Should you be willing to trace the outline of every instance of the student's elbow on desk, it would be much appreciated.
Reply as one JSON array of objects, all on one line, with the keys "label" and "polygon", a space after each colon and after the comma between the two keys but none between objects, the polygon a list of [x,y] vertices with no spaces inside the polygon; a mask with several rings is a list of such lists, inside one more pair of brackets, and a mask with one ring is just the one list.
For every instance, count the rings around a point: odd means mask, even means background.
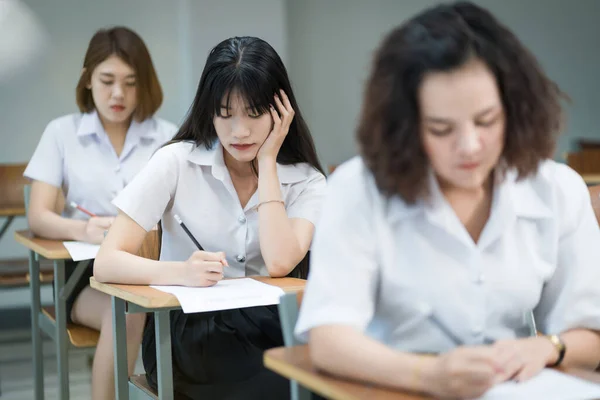
[{"label": "student's elbow on desk", "polygon": [[275,278],[279,278],[287,276],[291,272],[295,266],[290,263],[282,262],[275,262],[271,261],[266,264],[268,273],[270,277]]},{"label": "student's elbow on desk", "polygon": [[313,364],[317,369],[332,373],[336,373],[335,366],[337,359],[337,342],[335,339],[338,330],[343,330],[343,327],[323,326],[312,328],[309,334],[309,341],[310,357]]},{"label": "student's elbow on desk", "polygon": [[102,245],[94,262],[93,269],[94,278],[99,282],[104,283],[110,283],[112,275],[111,270],[111,265],[114,265],[114,262],[111,262],[111,254],[110,254],[113,250],[109,249],[105,249]]}]

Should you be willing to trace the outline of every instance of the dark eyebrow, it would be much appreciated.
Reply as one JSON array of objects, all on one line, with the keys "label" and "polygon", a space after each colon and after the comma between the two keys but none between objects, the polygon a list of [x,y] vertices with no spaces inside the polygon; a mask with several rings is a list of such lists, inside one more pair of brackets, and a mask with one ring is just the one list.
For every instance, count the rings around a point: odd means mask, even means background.
[{"label": "dark eyebrow", "polygon": [[[115,78],[115,75],[111,73],[105,72],[101,72],[100,75],[104,77],[113,78]],[[137,76],[134,74],[130,74],[125,77],[127,79],[131,78],[135,78]]]},{"label": "dark eyebrow", "polygon": [[[441,118],[439,117],[425,116],[424,119],[427,122],[438,124],[451,124],[453,121],[450,119]],[[495,105],[487,108],[481,111],[476,114],[475,118],[479,118],[483,117],[487,115],[498,108],[498,107],[499,106]]]},{"label": "dark eyebrow", "polygon": [[[248,110],[253,111],[258,109],[251,106],[248,106],[247,108],[246,106],[246,110]],[[221,104],[221,108],[229,110],[231,110],[231,107],[230,106],[222,105]]]}]

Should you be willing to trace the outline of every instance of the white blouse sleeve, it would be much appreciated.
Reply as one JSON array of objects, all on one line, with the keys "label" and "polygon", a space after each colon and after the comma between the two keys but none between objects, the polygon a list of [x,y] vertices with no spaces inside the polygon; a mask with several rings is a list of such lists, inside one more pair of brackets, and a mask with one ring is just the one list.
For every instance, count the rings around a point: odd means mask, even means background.
[{"label": "white blouse sleeve", "polygon": [[63,182],[64,145],[61,141],[61,133],[62,129],[74,129],[70,127],[62,127],[58,121],[54,120],[47,125],[33,155],[30,160],[24,173],[24,176],[30,179],[40,181],[51,185],[60,188]]},{"label": "white blouse sleeve", "polygon": [[315,171],[308,179],[300,184],[296,184],[292,190],[300,191],[294,197],[286,208],[288,218],[300,218],[305,219],[316,225],[319,218],[323,203],[326,187],[326,178],[320,173]]},{"label": "white blouse sleeve", "polygon": [[544,287],[539,305],[534,312],[542,332],[549,334],[557,334],[570,329],[581,328],[600,330],[600,250],[600,229],[592,208],[588,189],[580,176],[568,167],[562,165],[556,168],[555,176],[557,187],[558,216],[560,227],[556,270]]},{"label": "white blouse sleeve", "polygon": [[357,158],[338,168],[329,181],[321,217],[317,225],[312,250],[310,272],[301,310],[295,332],[300,340],[307,341],[309,331],[313,328],[323,325],[335,324],[351,326],[362,331],[366,328],[373,316],[375,307],[378,275],[378,267],[376,253],[376,240],[373,234],[373,210],[370,203],[370,193],[373,189],[369,182],[361,160]]},{"label": "white blouse sleeve", "polygon": [[115,206],[147,231],[151,230],[159,221],[174,195],[176,190],[179,173],[179,161],[174,150],[175,145],[169,145],[158,150],[151,158],[146,165],[120,193],[112,202]]}]

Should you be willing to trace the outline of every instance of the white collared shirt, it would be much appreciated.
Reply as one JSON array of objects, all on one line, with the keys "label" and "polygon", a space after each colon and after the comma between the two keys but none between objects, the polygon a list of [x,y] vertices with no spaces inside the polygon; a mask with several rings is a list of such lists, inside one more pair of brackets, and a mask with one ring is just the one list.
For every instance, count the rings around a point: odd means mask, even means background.
[{"label": "white collared shirt", "polygon": [[89,217],[68,205],[73,201],[89,211],[102,216],[113,216],[117,214],[117,209],[111,203],[114,198],[141,169],[157,149],[173,137],[178,128],[173,124],[159,118],[149,118],[140,123],[132,121],[127,133],[123,150],[117,157],[109,138],[104,130],[96,111],[89,113],[68,115],[55,119],[48,124],[32,157],[24,173],[25,177],[43,182],[62,189],[66,200],[63,215],[68,218],[85,219]]},{"label": "white collared shirt", "polygon": [[[173,215],[178,215],[206,252],[225,251],[229,267],[224,270],[225,277],[240,277],[254,275],[268,276],[268,272],[260,251],[258,213],[256,209],[258,202],[258,192],[253,195],[243,210],[223,159],[223,148],[218,142],[209,150],[202,146],[196,147],[192,142],[179,142],[160,149],[152,158],[147,165],[114,201],[115,205],[147,231],[161,220],[163,233],[160,259],[164,261],[186,261],[197,248],[175,220]],[[325,177],[311,166],[305,163],[293,165],[277,165],[277,171],[288,218],[303,218],[315,224],[320,212],[322,198],[325,191]]]},{"label": "white collared shirt", "polygon": [[321,219],[318,223],[313,243],[310,274],[296,331],[297,337],[306,342],[308,331],[316,326],[335,324],[351,326],[392,347],[410,352],[441,352],[456,346],[449,336],[432,321],[438,320],[463,344],[481,344],[498,339],[528,336],[528,327],[524,316],[534,309],[538,330],[550,334],[576,328],[600,329],[600,231],[592,209],[588,190],[581,177],[567,166],[550,161],[542,163],[536,176],[517,182],[514,173],[509,172],[505,180],[495,186],[490,217],[476,245],[441,193],[434,179],[430,179],[432,193],[430,200],[408,205],[396,196],[387,201],[378,191],[372,175],[360,158],[355,158],[336,170],[329,183]]}]

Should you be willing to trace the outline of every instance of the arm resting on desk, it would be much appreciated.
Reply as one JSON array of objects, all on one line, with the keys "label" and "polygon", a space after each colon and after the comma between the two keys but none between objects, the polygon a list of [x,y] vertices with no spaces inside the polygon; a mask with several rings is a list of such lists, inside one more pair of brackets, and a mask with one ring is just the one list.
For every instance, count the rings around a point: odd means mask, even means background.
[{"label": "arm resting on desk", "polygon": [[28,223],[31,230],[35,235],[49,239],[85,241],[86,221],[65,218],[61,216],[64,205],[60,188],[51,185],[40,181],[33,181],[31,188],[30,203],[28,213]]},{"label": "arm resting on desk", "polygon": [[600,333],[595,331],[584,329],[575,329],[566,332],[560,336],[566,347],[565,357],[561,365],[567,368],[583,368],[593,370],[599,367],[600,361]]},{"label": "arm resting on desk", "polygon": [[95,261],[94,268],[94,276],[97,281],[104,283],[114,283],[148,285],[156,284],[165,285],[181,285],[180,279],[183,262],[171,262],[150,260],[136,255],[142,245],[147,232],[139,225],[125,214],[120,212],[103,242]]},{"label": "arm resting on desk", "polygon": [[[418,392],[426,392],[428,379],[424,371],[432,369],[435,358],[396,351],[370,338],[350,327],[329,325],[313,328],[310,333],[310,353],[313,364],[319,369],[336,375],[398,389],[406,389]],[[418,373],[419,368],[423,373]]]}]

